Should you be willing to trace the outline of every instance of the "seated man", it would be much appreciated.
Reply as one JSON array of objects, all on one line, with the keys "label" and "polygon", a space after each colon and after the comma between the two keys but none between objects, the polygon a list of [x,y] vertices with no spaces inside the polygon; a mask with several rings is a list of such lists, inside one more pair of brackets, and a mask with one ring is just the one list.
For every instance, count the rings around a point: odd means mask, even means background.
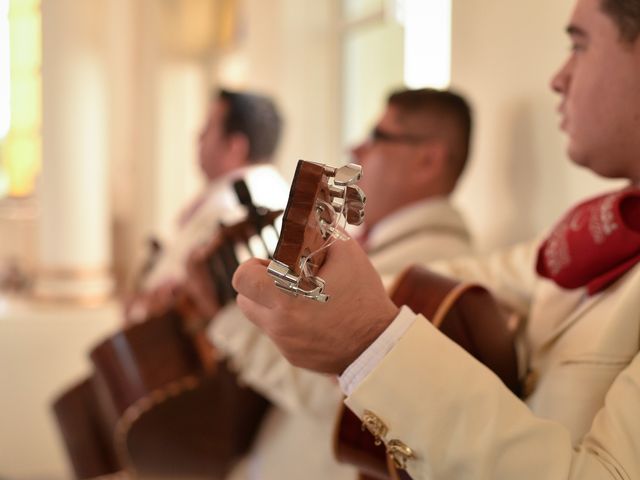
[{"label": "seated man", "polygon": [[279,141],[282,121],[276,106],[269,98],[251,93],[235,92],[223,89],[216,93],[211,100],[206,122],[199,137],[199,164],[206,181],[204,189],[184,210],[179,220],[175,234],[167,246],[162,248],[150,268],[139,281],[139,292],[128,309],[129,321],[143,320],[147,313],[147,309],[162,310],[165,303],[171,299],[169,291],[185,279],[187,259],[194,248],[212,238],[221,222],[231,224],[244,218],[246,211],[236,197],[232,184],[236,179],[244,179],[255,204],[273,209],[282,209],[286,205],[288,186],[271,164]]},{"label": "seated man", "polygon": [[529,350],[528,368],[534,372],[530,394],[522,400],[513,395],[495,375],[438,331],[425,319],[404,308],[399,310],[390,300],[368,259],[354,241],[334,243],[320,272],[332,298],[326,305],[281,294],[267,275],[264,262],[250,261],[238,268],[233,283],[239,293],[237,303],[246,315],[268,334],[294,365],[341,376],[340,382],[350,408],[373,427],[397,462],[404,465],[413,479],[640,479],[640,423],[637,419],[640,400],[640,137],[637,133],[640,119],[640,10],[636,1],[612,0],[577,0],[568,31],[573,46],[569,59],[552,80],[552,88],[561,95],[562,128],[569,134],[569,158],[602,176],[629,179],[630,187],[583,203],[571,211],[545,239],[484,258],[446,262],[438,267],[459,277],[483,281],[507,304],[527,317],[526,339]]},{"label": "seated man", "polygon": [[[466,163],[471,135],[471,111],[465,100],[453,92],[422,89],[398,91],[389,96],[385,110],[369,138],[352,151],[356,161],[363,165],[364,174],[360,184],[367,196],[364,230],[370,258],[380,273],[391,279],[415,258],[425,261],[471,253],[470,236],[461,217],[448,200]],[[228,357],[244,381],[271,399],[278,408],[272,409],[258,438],[248,465],[250,478],[356,479],[356,473],[353,469],[337,464],[333,456],[331,442],[333,426],[342,395],[333,379],[302,370],[290,368],[268,338],[232,309],[225,309],[217,315],[210,329],[211,337],[218,350]],[[247,474],[236,473],[235,479]]]},{"label": "seated man", "polygon": [[449,200],[466,164],[470,147],[472,122],[470,108],[464,98],[454,92],[429,89],[396,91],[388,97],[386,108],[367,140],[351,150],[356,162],[363,166],[363,176],[359,183],[367,197],[364,221],[363,244],[378,272],[384,277],[395,276],[408,262],[427,261],[470,253],[471,239],[463,219]]}]

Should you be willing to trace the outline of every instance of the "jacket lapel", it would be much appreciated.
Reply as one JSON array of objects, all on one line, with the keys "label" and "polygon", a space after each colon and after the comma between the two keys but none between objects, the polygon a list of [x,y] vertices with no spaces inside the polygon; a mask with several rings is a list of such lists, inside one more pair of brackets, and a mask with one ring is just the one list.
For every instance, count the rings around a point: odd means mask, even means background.
[{"label": "jacket lapel", "polygon": [[545,300],[540,302],[538,311],[532,314],[538,317],[530,319],[536,324],[543,323],[543,328],[537,328],[540,334],[536,342],[538,348],[543,348],[552,342],[579,320],[605,297],[604,293],[588,296],[585,289],[581,288],[573,291],[563,290],[551,282],[545,280],[543,285],[541,285],[540,298]]}]

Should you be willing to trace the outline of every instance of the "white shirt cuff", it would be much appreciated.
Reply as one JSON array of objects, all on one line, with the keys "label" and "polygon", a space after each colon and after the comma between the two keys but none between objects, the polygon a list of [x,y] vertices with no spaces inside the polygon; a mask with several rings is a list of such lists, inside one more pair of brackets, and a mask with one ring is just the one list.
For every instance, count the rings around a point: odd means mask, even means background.
[{"label": "white shirt cuff", "polygon": [[352,393],[366,376],[381,362],[384,357],[396,344],[412,324],[417,315],[407,306],[402,306],[399,313],[393,321],[373,343],[351,364],[346,369],[338,378],[340,386],[344,394],[348,397]]}]

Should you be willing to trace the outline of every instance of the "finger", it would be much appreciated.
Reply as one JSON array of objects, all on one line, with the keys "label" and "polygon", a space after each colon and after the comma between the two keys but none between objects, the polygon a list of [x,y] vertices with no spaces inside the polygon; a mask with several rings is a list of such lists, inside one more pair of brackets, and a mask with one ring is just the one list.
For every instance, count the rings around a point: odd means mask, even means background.
[{"label": "finger", "polygon": [[340,262],[348,264],[350,258],[354,255],[358,256],[365,255],[364,251],[358,242],[351,238],[347,239],[349,240],[335,242],[328,251],[328,257],[331,258],[332,262]]},{"label": "finger", "polygon": [[267,333],[270,322],[269,317],[271,311],[267,308],[255,302],[249,298],[239,293],[235,302],[247,319],[248,319],[257,326],[262,329]]},{"label": "finger", "polygon": [[145,302],[142,298],[138,297],[128,302],[125,308],[124,313],[124,325],[127,326],[139,323],[141,323],[147,319],[149,314],[149,311]]},{"label": "finger", "polygon": [[256,257],[257,258],[255,258],[250,259],[266,267],[268,267],[270,260]]},{"label": "finger", "polygon": [[269,262],[259,259],[251,259],[240,265],[233,276],[232,285],[239,295],[244,296],[258,304],[268,308],[274,308],[277,304],[278,296],[282,295],[275,286],[273,280],[267,273],[266,267]]},{"label": "finger", "polygon": [[168,279],[159,285],[153,290],[148,295],[150,299],[154,302],[165,303],[171,299],[176,293],[182,287],[181,282],[175,279]]},{"label": "finger", "polygon": [[326,281],[327,291],[334,294],[337,285],[343,285],[347,278],[357,279],[359,274],[360,269],[359,265],[363,262],[369,262],[361,259],[367,258],[364,252],[356,241],[350,239],[345,241],[336,241],[330,247],[324,262],[318,271],[317,275]]}]

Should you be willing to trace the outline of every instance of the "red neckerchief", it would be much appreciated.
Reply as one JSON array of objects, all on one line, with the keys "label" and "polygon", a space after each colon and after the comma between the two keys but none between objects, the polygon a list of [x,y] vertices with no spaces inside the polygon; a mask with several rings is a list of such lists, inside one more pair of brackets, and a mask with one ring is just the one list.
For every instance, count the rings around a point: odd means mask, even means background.
[{"label": "red neckerchief", "polygon": [[640,261],[640,188],[630,187],[623,190],[600,196],[584,202],[575,207],[558,223],[539,249],[536,270],[542,276],[552,280],[561,287],[572,289],[586,286],[589,296],[600,292],[624,274]]}]

